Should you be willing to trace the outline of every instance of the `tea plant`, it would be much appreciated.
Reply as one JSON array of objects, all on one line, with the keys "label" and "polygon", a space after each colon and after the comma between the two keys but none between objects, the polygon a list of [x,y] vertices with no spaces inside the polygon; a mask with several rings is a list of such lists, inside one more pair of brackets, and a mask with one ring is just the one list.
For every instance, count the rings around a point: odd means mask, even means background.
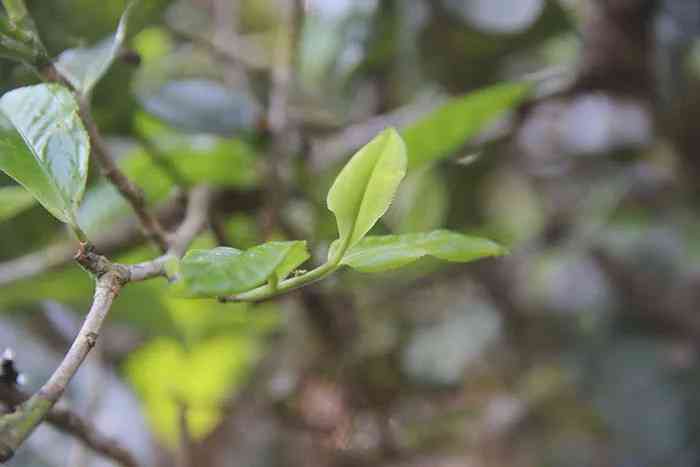
[{"label": "tea plant", "polygon": [[[312,256],[306,240],[282,240],[263,242],[246,249],[221,246],[209,249],[189,247],[207,226],[218,179],[227,168],[222,161],[213,175],[200,175],[174,159],[160,160],[173,179],[180,178],[181,196],[188,200],[184,218],[175,229],[167,229],[153,211],[153,195],[148,189],[146,195],[130,177],[128,165],[118,164],[91,115],[91,93],[123,50],[129,11],[124,14],[114,35],[96,45],[65,51],[55,58],[49,57],[32,20],[22,0],[3,0],[7,16],[0,21],[0,54],[27,64],[42,81],[9,91],[0,98],[0,169],[20,185],[0,188],[0,221],[16,215],[36,202],[69,228],[75,238],[75,259],[95,281],[93,301],[77,337],[58,368],[37,393],[0,418],[0,460],[6,461],[48,415],[96,342],[103,323],[120,292],[130,284],[159,278],[168,280],[167,293],[178,299],[213,299],[223,302],[262,302],[315,283],[346,267],[364,273],[378,273],[400,268],[427,256],[450,262],[465,262],[505,254],[505,249],[493,241],[448,230],[370,235],[371,230],[387,212],[406,174],[429,171],[432,165],[453,153],[488,122],[527,96],[528,83],[507,83],[451,100],[404,130],[384,129],[354,154],[337,176],[326,196],[326,206],[336,218],[337,238],[328,245],[324,260],[313,266],[305,266]],[[88,189],[92,209],[110,212],[122,201],[100,201],[99,191],[115,190],[128,203],[144,234],[162,253],[143,262],[120,262],[101,254],[92,243],[93,228],[82,202],[86,192],[91,157],[111,186],[100,183]],[[162,130],[144,117],[141,126],[153,135]],[[242,185],[247,179],[234,167],[228,175]],[[245,151],[235,145],[222,147],[242,155]],[[277,181],[264,179],[255,182],[264,187]]]}]

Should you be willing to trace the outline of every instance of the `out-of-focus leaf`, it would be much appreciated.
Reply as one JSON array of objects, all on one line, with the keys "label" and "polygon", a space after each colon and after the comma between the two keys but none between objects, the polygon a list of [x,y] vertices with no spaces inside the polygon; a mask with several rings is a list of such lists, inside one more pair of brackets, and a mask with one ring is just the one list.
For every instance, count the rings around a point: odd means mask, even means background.
[{"label": "out-of-focus leaf", "polygon": [[146,28],[137,33],[130,41],[131,44],[141,58],[141,63],[146,64],[163,57],[172,51],[174,46],[172,38],[164,28],[154,26]]},{"label": "out-of-focus leaf", "polygon": [[520,82],[499,84],[452,99],[415,123],[402,131],[408,151],[408,166],[410,170],[435,162],[447,157],[506,111],[512,108],[527,97],[532,87],[531,83]]},{"label": "out-of-focus leaf", "polygon": [[277,305],[271,303],[262,305],[253,305],[249,303],[220,303],[215,300],[184,300],[174,297],[170,294],[160,296],[167,309],[177,331],[178,336],[182,337],[186,343],[190,344],[216,336],[226,335],[263,336],[267,335],[278,330],[284,321]]},{"label": "out-of-focus leaf", "polygon": [[45,65],[50,61],[47,52],[40,38],[35,22],[27,10],[24,2],[16,1],[2,1],[6,15],[0,16],[0,33],[3,37],[0,41],[0,56],[19,61],[38,67]]},{"label": "out-of-focus leaf", "polygon": [[[176,139],[177,146],[165,145],[163,155],[168,158],[174,168],[188,181],[193,184],[204,183],[214,186],[231,186],[243,189],[251,188],[255,185],[257,177],[254,151],[246,144],[236,139],[223,139],[206,135],[198,136],[190,136]],[[112,185],[104,181],[88,190],[79,212],[79,225],[90,236],[105,229],[112,221],[130,214],[130,208]],[[119,165],[127,176],[143,189],[149,203],[156,203],[164,200],[174,187],[174,183],[158,164],[143,150],[138,149],[119,160]]]},{"label": "out-of-focus leaf", "polygon": [[327,200],[328,208],[335,214],[338,227],[340,248],[348,249],[361,240],[387,210],[406,171],[406,152],[404,142],[394,129],[390,128],[383,131],[354,155],[337,177],[328,193]]},{"label": "out-of-focus leaf", "polygon": [[63,52],[54,64],[58,70],[78,92],[84,95],[89,95],[94,87],[109,69],[116,58],[125,39],[128,19],[131,8],[131,4],[123,14],[114,35],[101,41],[93,47],[70,49]]},{"label": "out-of-focus leaf", "polygon": [[423,232],[435,229],[443,225],[447,212],[449,200],[449,195],[446,182],[439,172],[433,169],[422,171],[417,171],[409,174],[399,188],[396,198],[384,219],[394,232],[401,233]]},{"label": "out-of-focus leaf", "polygon": [[138,113],[135,119],[136,130],[159,150],[163,156],[167,157],[178,172],[192,183],[204,183],[225,186],[235,186],[239,188],[248,188],[254,185],[257,177],[257,171],[255,165],[255,154],[252,148],[239,139],[231,138],[223,138],[207,134],[184,134],[145,113]]},{"label": "out-of-focus leaf", "polygon": [[245,251],[227,247],[220,247],[210,250],[190,250],[180,263],[181,280],[176,284],[176,293],[191,297],[214,297],[244,292],[263,284],[273,275],[278,279],[284,277],[309,257],[304,242],[287,242],[275,241],[259,245]]},{"label": "out-of-focus leaf", "polygon": [[200,342],[186,350],[178,341],[168,338],[156,338],[130,356],[125,365],[126,374],[145,404],[148,418],[156,433],[168,444],[175,447],[179,439],[178,427],[179,407],[182,403],[187,409],[188,427],[193,437],[200,440],[215,428],[221,417],[221,407],[225,400],[246,377],[259,351],[259,344],[256,339],[240,336],[219,336]]},{"label": "out-of-focus leaf", "polygon": [[0,221],[6,220],[11,218],[30,207],[34,204],[34,198],[28,191],[21,187],[17,186],[9,186],[0,188]]},{"label": "out-of-focus leaf", "polygon": [[259,106],[250,95],[230,89],[212,80],[198,79],[189,79],[167,82],[154,94],[141,97],[142,105],[148,112],[181,129],[194,132],[203,132],[227,135],[237,134],[254,130],[261,115],[261,110]]},{"label": "out-of-focus leaf", "polygon": [[402,267],[428,255],[451,262],[468,262],[487,257],[503,255],[506,251],[503,247],[492,241],[482,238],[469,236],[446,230],[439,230],[428,233],[424,233],[367,237],[350,250],[343,258],[341,263],[362,272],[382,272]]},{"label": "out-of-focus leaf", "polygon": [[88,136],[78,115],[78,106],[71,93],[65,88],[56,84],[40,84],[10,91],[0,98],[0,168],[26,188],[50,213],[63,222],[76,225],[76,212],[83,195],[87,176],[90,147]]}]

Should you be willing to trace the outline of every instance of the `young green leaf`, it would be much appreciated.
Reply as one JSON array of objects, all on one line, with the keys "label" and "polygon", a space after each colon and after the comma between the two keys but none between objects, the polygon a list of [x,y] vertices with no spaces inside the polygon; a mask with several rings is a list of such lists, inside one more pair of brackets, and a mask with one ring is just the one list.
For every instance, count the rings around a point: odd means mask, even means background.
[{"label": "young green leaf", "polygon": [[476,91],[449,101],[401,132],[408,149],[408,165],[410,170],[435,162],[447,157],[499,116],[525,99],[532,88],[532,83],[519,82],[500,84]]},{"label": "young green leaf", "polygon": [[63,52],[58,58],[55,65],[58,70],[79,93],[88,96],[96,84],[106,73],[116,58],[125,39],[128,19],[131,8],[131,4],[123,14],[114,35],[101,41],[93,47],[70,49]]},{"label": "young green leaf", "polygon": [[56,84],[41,84],[20,88],[7,93],[0,98],[0,169],[24,186],[50,213],[63,222],[75,225],[76,211],[84,192],[88,169],[88,160],[90,149],[89,138],[78,115],[78,106],[71,93],[65,88]]},{"label": "young green leaf", "polygon": [[477,237],[473,237],[446,230],[437,230],[427,233],[380,236],[371,236],[364,239],[349,251],[343,258],[341,263],[363,272],[383,272],[404,266],[428,255],[451,262],[469,262],[480,258],[503,255],[507,252],[503,247],[489,240]]},{"label": "young green leaf", "polygon": [[281,281],[287,277],[310,257],[307,246],[306,241],[295,241],[286,243],[292,243],[292,246],[282,262],[275,270],[275,274],[277,281]]},{"label": "young green leaf", "polygon": [[245,251],[227,247],[220,247],[210,250],[191,250],[182,260],[180,266],[181,277],[178,292],[189,297],[215,297],[245,292],[263,284],[274,275],[277,280],[281,280],[300,264],[308,258],[305,242],[292,241],[288,242],[275,241],[256,246]]},{"label": "young green leaf", "polygon": [[328,193],[327,200],[328,208],[335,214],[339,233],[339,246],[334,253],[338,256],[361,240],[388,208],[406,171],[406,152],[404,142],[394,129],[388,128],[381,133],[356,153],[339,174]]},{"label": "young green leaf", "polygon": [[34,199],[30,193],[22,187],[16,186],[8,186],[0,188],[0,222],[11,218],[33,205]]}]

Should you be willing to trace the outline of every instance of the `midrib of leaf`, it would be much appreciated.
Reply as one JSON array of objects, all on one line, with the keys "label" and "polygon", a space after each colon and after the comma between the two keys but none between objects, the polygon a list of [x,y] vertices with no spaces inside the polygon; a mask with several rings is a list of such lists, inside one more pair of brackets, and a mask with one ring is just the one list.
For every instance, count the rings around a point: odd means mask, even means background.
[{"label": "midrib of leaf", "polygon": [[371,170],[371,173],[366,182],[363,188],[363,194],[350,228],[347,238],[343,240],[343,242],[336,251],[337,258],[333,258],[336,264],[340,262],[354,235],[358,219],[363,207],[364,207],[367,199],[367,192],[369,186],[376,175],[376,168],[382,155],[384,150],[389,143],[390,139],[390,135],[388,133],[382,142],[382,146],[378,152],[379,155],[376,159]]},{"label": "midrib of leaf", "polygon": [[[27,138],[23,131],[16,125],[11,115],[3,111],[3,113],[22,140],[25,146],[32,155],[35,160],[36,165],[44,177],[46,182],[45,185],[57,199],[63,199],[62,195],[57,186],[53,182],[44,165],[41,157],[36,152],[33,146]],[[63,211],[58,214],[68,221],[73,221],[74,216],[70,213]],[[18,180],[16,181],[29,190],[31,188],[22,181]]]}]

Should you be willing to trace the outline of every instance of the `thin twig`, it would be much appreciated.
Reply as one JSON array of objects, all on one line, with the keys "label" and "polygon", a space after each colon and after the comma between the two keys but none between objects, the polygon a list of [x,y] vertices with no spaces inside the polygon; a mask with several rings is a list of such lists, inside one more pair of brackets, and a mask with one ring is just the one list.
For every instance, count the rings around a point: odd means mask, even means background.
[{"label": "thin twig", "polygon": [[[0,263],[0,287],[7,285],[20,280],[27,279],[43,272],[64,266],[74,260],[75,242],[71,240],[58,243],[49,246],[42,250]],[[170,241],[177,244],[176,250],[184,253],[182,244],[189,245],[193,237],[192,230],[197,230],[195,226],[200,225],[199,230],[206,226],[206,221],[202,220],[202,216],[211,210],[207,203],[213,201],[213,190],[195,187],[192,191],[190,203],[189,214],[185,213],[186,229],[184,220],[182,225],[175,233],[171,234]],[[134,219],[128,219],[113,226],[107,231],[99,236],[91,239],[97,250],[104,254],[123,248],[132,244],[140,238],[138,225]],[[146,276],[151,277],[160,266],[150,261],[139,265],[130,266],[133,276],[130,281],[145,280]],[[170,200],[158,208],[158,219],[173,219],[181,210],[179,203],[174,200]],[[211,197],[208,201],[204,200],[202,191],[207,192],[206,197]],[[240,200],[240,204],[250,203],[247,198]],[[138,271],[144,265],[151,271]],[[235,192],[237,203],[240,197],[239,193]]]},{"label": "thin twig", "polygon": [[281,20],[275,32],[274,57],[267,111],[267,122],[270,139],[268,163],[264,168],[265,172],[266,186],[265,206],[260,215],[261,230],[265,238],[270,238],[280,223],[280,213],[289,189],[283,175],[284,169],[288,162],[290,150],[289,137],[291,133],[288,110],[290,97],[294,51],[297,36],[295,22],[298,18],[295,9],[297,4],[290,0],[280,0],[279,5],[281,10],[280,15]]},{"label": "thin twig", "polygon": [[198,186],[191,191],[184,219],[181,224],[170,239],[170,247],[169,252],[177,257],[181,257],[185,252],[189,245],[199,233],[203,229],[207,226],[209,215],[210,207],[213,197],[213,190],[207,186]]},{"label": "thin twig", "polygon": [[168,250],[167,234],[158,220],[147,208],[144,196],[141,190],[129,180],[116,164],[92,117],[88,103],[83,99],[79,99],[81,116],[90,137],[93,153],[99,164],[103,174],[117,189],[130,205],[138,218],[147,237],[152,241],[164,252]]},{"label": "thin twig", "polygon": [[39,391],[13,413],[0,418],[0,462],[6,462],[47,416],[54,405],[62,395],[69,381],[77,371],[96,342],[101,328],[114,300],[124,284],[128,281],[127,272],[122,268],[117,266],[104,270],[110,266],[102,260],[91,264],[92,257],[85,254],[86,250],[82,247],[76,259],[84,266],[88,268],[98,276],[92,305],[78,334],[62,362]]}]

